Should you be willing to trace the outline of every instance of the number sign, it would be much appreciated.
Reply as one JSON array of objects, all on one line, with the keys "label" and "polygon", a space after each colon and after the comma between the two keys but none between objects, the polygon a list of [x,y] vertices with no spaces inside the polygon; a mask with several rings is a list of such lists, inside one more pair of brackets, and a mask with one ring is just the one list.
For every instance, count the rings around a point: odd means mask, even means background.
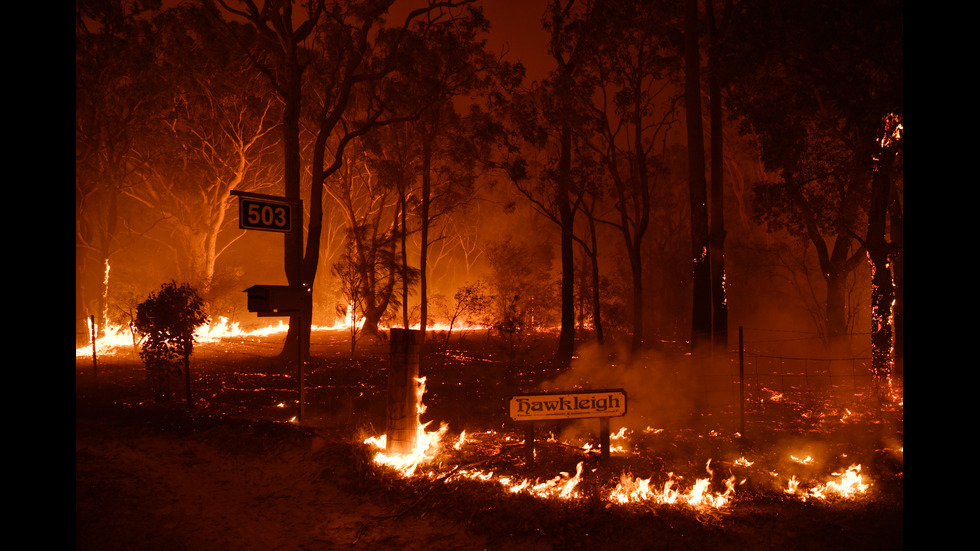
[{"label": "number sign", "polygon": [[250,229],[266,231],[283,232],[291,232],[292,210],[290,203],[283,203],[262,199],[240,197],[239,227],[243,229]]}]

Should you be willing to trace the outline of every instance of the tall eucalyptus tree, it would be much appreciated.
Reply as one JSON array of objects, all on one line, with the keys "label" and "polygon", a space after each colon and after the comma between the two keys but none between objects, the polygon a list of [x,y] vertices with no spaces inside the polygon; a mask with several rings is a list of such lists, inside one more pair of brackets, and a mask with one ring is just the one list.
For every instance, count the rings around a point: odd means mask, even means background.
[{"label": "tall eucalyptus tree", "polygon": [[633,327],[632,350],[639,350],[644,344],[644,240],[650,227],[653,192],[658,182],[666,173],[664,154],[670,131],[678,115],[675,95],[669,77],[676,60],[671,56],[667,19],[653,2],[614,2],[604,12],[602,41],[591,69],[591,78],[599,92],[587,99],[596,134],[590,144],[603,165],[610,184],[609,195],[613,202],[613,216],[601,220],[621,233],[631,268],[633,293]]},{"label": "tall eucalyptus tree", "polygon": [[261,191],[277,178],[279,165],[271,155],[278,144],[274,132],[278,124],[278,105],[247,60],[236,55],[213,29],[206,13],[192,3],[164,10],[154,21],[159,40],[154,66],[160,81],[161,110],[148,134],[153,139],[142,150],[145,184],[126,193],[131,199],[166,217],[175,238],[170,241],[181,280],[192,284],[205,300],[210,300],[218,258],[242,234],[231,212],[235,207],[230,191]]},{"label": "tall eucalyptus tree", "polygon": [[887,374],[891,368],[893,339],[890,325],[902,326],[891,314],[901,312],[901,305],[893,311],[894,283],[902,281],[899,264],[890,261],[901,257],[901,181],[903,93],[903,3],[890,0],[857,3],[827,0],[799,4],[765,0],[742,0],[730,30],[735,37],[726,44],[730,104],[745,130],[759,141],[763,163],[777,176],[756,188],[755,205],[759,218],[772,230],[784,228],[812,244],[826,285],[824,320],[821,327],[831,343],[839,345],[852,329],[845,289],[856,268],[870,259],[873,275],[872,347],[876,374]]},{"label": "tall eucalyptus tree", "polygon": [[[424,45],[426,35],[444,26],[452,26],[457,18],[456,9],[470,0],[432,0],[409,12],[403,20],[389,27],[386,16],[394,0],[353,0],[346,2],[275,0],[207,0],[216,19],[225,24],[231,19],[243,20],[254,29],[256,40],[251,43],[240,42],[243,51],[267,77],[282,105],[282,134],[285,198],[300,201],[302,175],[310,175],[307,227],[286,235],[284,245],[284,267],[290,285],[305,291],[303,305],[303,327],[299,328],[299,316],[292,316],[283,354],[290,355],[303,331],[303,350],[307,355],[312,311],[312,293],[320,258],[320,243],[325,204],[324,181],[344,164],[344,151],[353,141],[377,127],[416,118],[425,102],[425,93],[415,93],[419,103],[407,109],[393,110],[399,103],[392,102],[393,95],[413,90],[400,74]],[[313,144],[305,159],[301,152],[301,141],[307,131]]]},{"label": "tall eucalyptus tree", "polygon": [[[104,327],[107,308],[108,272],[113,255],[128,243],[120,239],[125,226],[120,211],[120,202],[127,190],[143,183],[143,161],[139,153],[141,141],[158,112],[160,82],[152,68],[157,39],[152,29],[152,19],[160,7],[149,3],[99,2],[80,0],[76,4],[75,47],[76,162],[75,181],[76,241],[76,330],[84,334],[87,320],[93,315],[99,328]],[[146,228],[133,228],[136,233]]]}]

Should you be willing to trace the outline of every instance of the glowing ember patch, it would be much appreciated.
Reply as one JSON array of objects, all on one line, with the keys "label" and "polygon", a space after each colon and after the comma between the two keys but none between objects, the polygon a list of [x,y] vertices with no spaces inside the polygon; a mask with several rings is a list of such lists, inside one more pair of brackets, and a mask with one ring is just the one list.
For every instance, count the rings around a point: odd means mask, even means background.
[{"label": "glowing ember patch", "polygon": [[760,389],[765,392],[769,393],[768,399],[772,401],[779,401],[783,399],[783,393],[779,392],[766,388]]}]

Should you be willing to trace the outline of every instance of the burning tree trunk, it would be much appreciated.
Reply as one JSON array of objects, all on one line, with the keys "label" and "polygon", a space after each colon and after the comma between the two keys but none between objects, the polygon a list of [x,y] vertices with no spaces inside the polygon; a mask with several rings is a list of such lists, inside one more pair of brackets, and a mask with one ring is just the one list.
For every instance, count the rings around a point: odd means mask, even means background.
[{"label": "burning tree trunk", "polygon": [[[99,3],[81,2],[76,4],[76,79],[75,83],[76,131],[75,207],[76,213],[76,330],[86,333],[87,316],[95,314],[100,332],[106,327],[109,263],[114,253],[127,243],[121,243],[119,201],[127,190],[142,183],[142,171],[145,165],[141,137],[147,135],[160,114],[155,108],[160,100],[161,83],[154,65],[145,61],[154,58],[157,33],[154,28],[156,11],[141,3]],[[144,228],[130,228],[130,236]]]},{"label": "burning tree trunk", "polygon": [[872,273],[872,314],[871,325],[872,357],[872,374],[878,382],[892,373],[893,359],[892,355],[893,347],[892,317],[896,294],[890,259],[898,251],[886,238],[886,225],[888,218],[888,209],[892,199],[891,189],[892,170],[897,154],[897,145],[901,132],[901,123],[898,118],[887,119],[884,139],[871,182],[871,200],[868,217],[867,249]]}]

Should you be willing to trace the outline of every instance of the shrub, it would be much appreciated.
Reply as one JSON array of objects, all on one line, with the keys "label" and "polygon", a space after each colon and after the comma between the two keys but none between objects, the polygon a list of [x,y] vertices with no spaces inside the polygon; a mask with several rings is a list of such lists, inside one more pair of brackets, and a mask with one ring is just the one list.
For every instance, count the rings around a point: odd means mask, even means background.
[{"label": "shrub", "polygon": [[154,397],[158,401],[168,400],[171,396],[169,376],[175,374],[186,373],[187,399],[190,400],[189,360],[193,350],[194,333],[197,328],[208,320],[203,301],[194,288],[188,285],[172,282],[163,284],[159,292],[150,294],[147,300],[138,305],[134,327],[141,337],[140,356],[144,364]]}]

